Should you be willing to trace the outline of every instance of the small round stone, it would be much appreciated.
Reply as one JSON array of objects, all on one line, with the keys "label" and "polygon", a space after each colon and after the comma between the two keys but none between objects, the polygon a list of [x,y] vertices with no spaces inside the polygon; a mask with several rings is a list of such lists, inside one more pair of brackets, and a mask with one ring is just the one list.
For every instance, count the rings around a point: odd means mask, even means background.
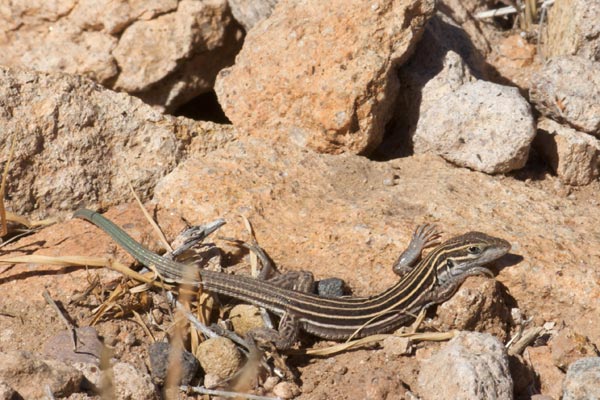
[{"label": "small round stone", "polygon": [[218,376],[222,379],[230,377],[241,367],[242,361],[241,355],[233,342],[226,338],[219,337],[208,339],[199,345],[196,352],[196,356],[206,374],[213,374]]}]

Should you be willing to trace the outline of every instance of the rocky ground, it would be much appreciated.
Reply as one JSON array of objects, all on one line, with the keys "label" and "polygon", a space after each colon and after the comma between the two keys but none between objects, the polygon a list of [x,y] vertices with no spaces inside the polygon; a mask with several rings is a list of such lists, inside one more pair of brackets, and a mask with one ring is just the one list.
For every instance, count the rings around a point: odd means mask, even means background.
[{"label": "rocky ground", "polygon": [[[11,3],[0,11],[0,161],[8,168],[4,202],[9,228],[0,251],[0,398],[207,398],[177,389],[177,374],[184,384],[205,389],[255,394],[264,398],[342,399],[591,399],[600,397],[600,70],[599,4],[585,1],[525,2],[529,11],[486,18],[491,9],[507,10],[503,2],[386,0],[377,2],[316,0],[104,2],[65,0],[48,4],[41,2]],[[208,264],[227,273],[248,274],[256,262],[253,254],[223,238],[253,241],[244,219],[251,221],[256,240],[281,271],[310,270],[317,279],[340,277],[354,296],[368,296],[384,290],[398,279],[390,269],[419,223],[437,224],[446,238],[475,229],[510,241],[511,253],[490,266],[496,278],[469,277],[450,301],[431,309],[418,330],[431,335],[409,339],[396,336],[330,355],[301,355],[296,349],[322,349],[335,344],[305,336],[286,359],[292,378],[251,362],[226,338],[207,340],[192,327],[164,289],[150,290],[114,269],[135,265],[134,260],[95,227],[69,216],[80,206],[99,210],[150,249],[162,253],[165,248],[131,196],[130,183],[170,242],[187,226],[223,218],[228,222],[211,238],[220,254]],[[239,334],[262,321],[257,311],[224,298],[211,306],[211,300],[180,295],[179,300],[200,319],[228,321]],[[77,351],[73,351],[72,330],[76,328]]]}]

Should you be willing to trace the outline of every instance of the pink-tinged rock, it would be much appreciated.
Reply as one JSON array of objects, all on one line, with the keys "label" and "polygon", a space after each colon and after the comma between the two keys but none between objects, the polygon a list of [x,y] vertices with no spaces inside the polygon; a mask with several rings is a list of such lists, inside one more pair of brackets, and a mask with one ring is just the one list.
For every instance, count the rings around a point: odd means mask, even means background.
[{"label": "pink-tinged rock", "polygon": [[425,23],[433,11],[434,1],[388,0],[376,2],[350,1],[293,0],[279,3],[269,18],[256,25],[249,33],[234,66],[219,73],[215,87],[220,102],[228,118],[237,126],[243,128],[253,135],[265,137],[275,140],[288,139],[295,143],[321,152],[334,153],[348,152],[366,154],[373,150],[381,141],[385,124],[388,120],[398,85],[393,69],[407,57],[414,43],[419,39]]}]

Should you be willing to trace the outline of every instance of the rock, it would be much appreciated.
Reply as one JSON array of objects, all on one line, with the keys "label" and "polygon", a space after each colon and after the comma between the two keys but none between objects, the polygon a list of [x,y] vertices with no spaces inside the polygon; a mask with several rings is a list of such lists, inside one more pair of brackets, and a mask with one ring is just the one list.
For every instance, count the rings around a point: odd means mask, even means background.
[{"label": "rock", "polygon": [[554,365],[549,347],[547,346],[542,346],[540,347],[529,347],[525,350],[524,359],[528,361],[539,378],[540,388],[541,394],[548,395],[556,399],[561,399],[562,386],[564,379],[564,373]]},{"label": "rock", "polygon": [[49,338],[44,345],[44,355],[48,358],[70,363],[78,362],[83,363],[89,363],[99,365],[103,347],[103,342],[98,338],[98,333],[94,327],[89,326],[76,328],[77,347],[76,352],[73,348],[73,340],[71,332],[63,331]]},{"label": "rock", "polygon": [[388,159],[409,154],[412,150],[412,139],[419,117],[423,113],[440,98],[449,93],[453,92],[466,83],[476,80],[472,70],[479,76],[485,73],[482,68],[484,64],[481,54],[477,52],[462,29],[455,24],[446,16],[439,12],[427,22],[422,39],[408,62],[399,68],[398,73],[400,84],[392,122],[384,140],[377,150],[382,157]]},{"label": "rock", "polygon": [[238,371],[242,364],[242,360],[239,351],[233,342],[227,338],[219,337],[211,338],[201,343],[198,347],[195,354],[206,374],[213,374],[218,376],[222,379],[229,378]]},{"label": "rock", "polygon": [[294,0],[278,4],[271,16],[254,27],[248,34],[234,66],[221,71],[214,87],[225,113],[235,126],[251,134],[274,140],[289,140],[295,144],[321,152],[334,153],[346,152],[368,154],[380,143],[385,125],[389,118],[398,83],[393,74],[395,66],[405,58],[413,45],[419,38],[428,17],[432,14],[434,2],[430,0],[385,0],[376,4],[357,0],[347,1]]},{"label": "rock", "polygon": [[[540,68],[539,62],[535,62],[535,58],[537,50],[536,44],[530,42],[519,33],[515,33],[501,40],[495,52],[490,55],[490,62],[496,69],[498,74],[517,86],[521,89],[529,89],[531,82],[531,74]],[[494,81],[500,81],[497,77]]]},{"label": "rock", "polygon": [[462,86],[458,89],[438,99],[420,116],[413,139],[415,153],[432,152],[457,165],[488,173],[504,173],[523,167],[527,160],[530,146],[535,134],[533,119],[529,105],[520,95],[517,89],[483,81],[476,81]]},{"label": "rock", "polygon": [[[197,149],[214,147],[231,135],[231,127],[222,130],[214,124],[199,123],[183,118],[165,116],[133,97],[105,89],[85,78],[58,74],[37,73],[0,67],[0,98],[4,99],[0,107],[0,148],[7,149],[13,134],[16,145],[9,175],[8,191],[11,195],[10,205],[13,212],[44,217],[50,215],[57,216],[85,205],[93,208],[130,200],[128,181],[142,198],[148,198],[157,180],[171,170],[185,155],[185,147],[192,140],[205,142],[190,145]],[[0,161],[5,161],[8,152],[3,152]]]},{"label": "rock", "polygon": [[600,136],[600,62],[593,62],[577,56],[562,56],[549,59],[541,70],[532,77],[532,85],[530,89],[530,97],[536,108],[544,115],[556,121],[565,122],[578,130]]},{"label": "rock", "polygon": [[229,318],[233,327],[233,329],[239,336],[244,337],[250,330],[258,328],[264,327],[263,319],[259,308],[253,305],[245,304],[236,304],[229,312]]},{"label": "rock", "polygon": [[267,18],[271,15],[273,9],[280,0],[228,0],[229,6],[234,17],[244,28],[246,32],[259,22]]},{"label": "rock", "polygon": [[453,330],[473,331],[489,333],[504,342],[507,340],[508,322],[510,318],[510,312],[504,300],[500,284],[493,279],[478,276],[469,278],[463,283],[452,298],[437,307],[437,317],[431,321],[430,326],[434,329],[443,332]]},{"label": "rock", "polygon": [[338,278],[328,278],[320,280],[316,283],[317,295],[324,297],[341,297],[347,294],[345,288],[345,282]]},{"label": "rock", "polygon": [[153,383],[152,382],[150,375],[128,363],[118,362],[112,366],[113,381],[114,389],[114,398],[116,399],[129,400],[127,399],[153,400],[157,398],[157,394]]},{"label": "rock", "polygon": [[[149,355],[151,375],[154,381],[160,385],[164,384],[167,377],[168,369],[170,365],[170,359],[173,348],[168,342],[155,342],[149,346],[148,351]],[[193,354],[184,349],[179,355],[178,362],[180,377],[180,384],[189,386],[197,373],[200,365],[198,361]],[[172,369],[177,366],[171,366]]]},{"label": "rock", "polygon": [[549,9],[547,23],[546,37],[543,41],[543,54],[547,57],[552,57],[570,55],[577,55],[593,61],[600,61],[600,23],[600,4],[594,1],[578,0],[562,0],[552,5]]},{"label": "rock", "polygon": [[273,390],[273,394],[277,397],[284,399],[290,399],[295,397],[299,395],[300,391],[299,387],[295,384],[291,382],[281,382],[276,384]]},{"label": "rock", "polygon": [[113,53],[120,70],[118,77],[114,84],[114,89],[134,93],[148,103],[164,107],[170,111],[200,94],[211,90],[217,73],[224,67],[232,64],[235,56],[241,46],[241,36],[231,24],[231,17],[227,10],[227,0],[194,1],[190,0],[181,0],[174,12],[165,14],[148,21],[135,21],[123,32]]},{"label": "rock", "polygon": [[563,183],[571,185],[586,185],[590,183],[600,175],[600,141],[592,136],[545,118],[538,121],[538,131],[534,143],[536,147]]},{"label": "rock", "polygon": [[502,343],[491,335],[471,332],[462,332],[428,360],[423,362],[418,378],[419,392],[421,397],[433,400],[437,399],[482,398],[513,399],[513,383],[509,371],[508,358]]},{"label": "rock", "polygon": [[388,357],[396,357],[404,355],[408,355],[412,352],[412,347],[410,339],[406,337],[390,336],[382,341],[383,350]]},{"label": "rock", "polygon": [[564,383],[562,400],[577,400],[596,399],[600,398],[600,357],[588,357],[577,360],[569,366]]},{"label": "rock", "polygon": [[83,379],[83,374],[79,371],[68,365],[59,361],[41,359],[29,352],[23,351],[14,351],[8,352],[0,353],[0,382],[3,382],[14,390],[23,398],[46,398],[46,387],[54,396],[61,397],[68,397],[72,394],[80,391],[80,387]]},{"label": "rock", "polygon": [[555,365],[562,370],[566,370],[568,366],[579,359],[587,357],[593,357],[598,355],[597,349],[595,347],[586,336],[579,334],[571,328],[567,327],[567,328],[560,330],[558,334],[552,337],[548,344],[551,350],[552,359]]},{"label": "rock", "polygon": [[158,106],[171,110],[186,101],[211,89],[217,72],[222,68],[233,63],[235,55],[241,46],[242,36],[228,10],[226,0],[213,0],[200,2],[188,0],[140,1],[84,0],[80,1],[63,0],[50,7],[37,2],[9,3],[0,12],[0,25],[9,27],[0,31],[0,65],[49,72],[64,72],[77,75],[84,75],[110,88],[129,91]]}]

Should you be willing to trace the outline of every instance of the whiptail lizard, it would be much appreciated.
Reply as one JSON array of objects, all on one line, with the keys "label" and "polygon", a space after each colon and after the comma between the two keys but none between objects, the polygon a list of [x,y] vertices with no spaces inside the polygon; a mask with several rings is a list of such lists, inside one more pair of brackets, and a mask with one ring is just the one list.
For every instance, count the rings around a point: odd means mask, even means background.
[{"label": "whiptail lizard", "polygon": [[342,340],[351,337],[359,338],[373,334],[388,332],[408,323],[423,309],[447,301],[468,276],[485,274],[493,277],[491,271],[482,266],[505,255],[511,248],[507,241],[478,232],[471,232],[453,238],[437,246],[421,259],[422,249],[432,244],[439,236],[434,227],[427,225],[418,227],[406,251],[402,253],[393,269],[401,277],[397,283],[377,295],[364,298],[351,297],[329,298],[306,292],[282,287],[271,280],[260,280],[249,277],[196,269],[190,274],[190,266],[160,256],[143,247],[120,228],[98,213],[81,208],[73,216],[90,221],[109,235],[139,262],[152,269],[165,281],[201,286],[207,291],[225,295],[266,308],[281,318],[278,332],[272,331],[270,339],[278,349],[285,349],[295,342],[299,329],[325,339]]}]

